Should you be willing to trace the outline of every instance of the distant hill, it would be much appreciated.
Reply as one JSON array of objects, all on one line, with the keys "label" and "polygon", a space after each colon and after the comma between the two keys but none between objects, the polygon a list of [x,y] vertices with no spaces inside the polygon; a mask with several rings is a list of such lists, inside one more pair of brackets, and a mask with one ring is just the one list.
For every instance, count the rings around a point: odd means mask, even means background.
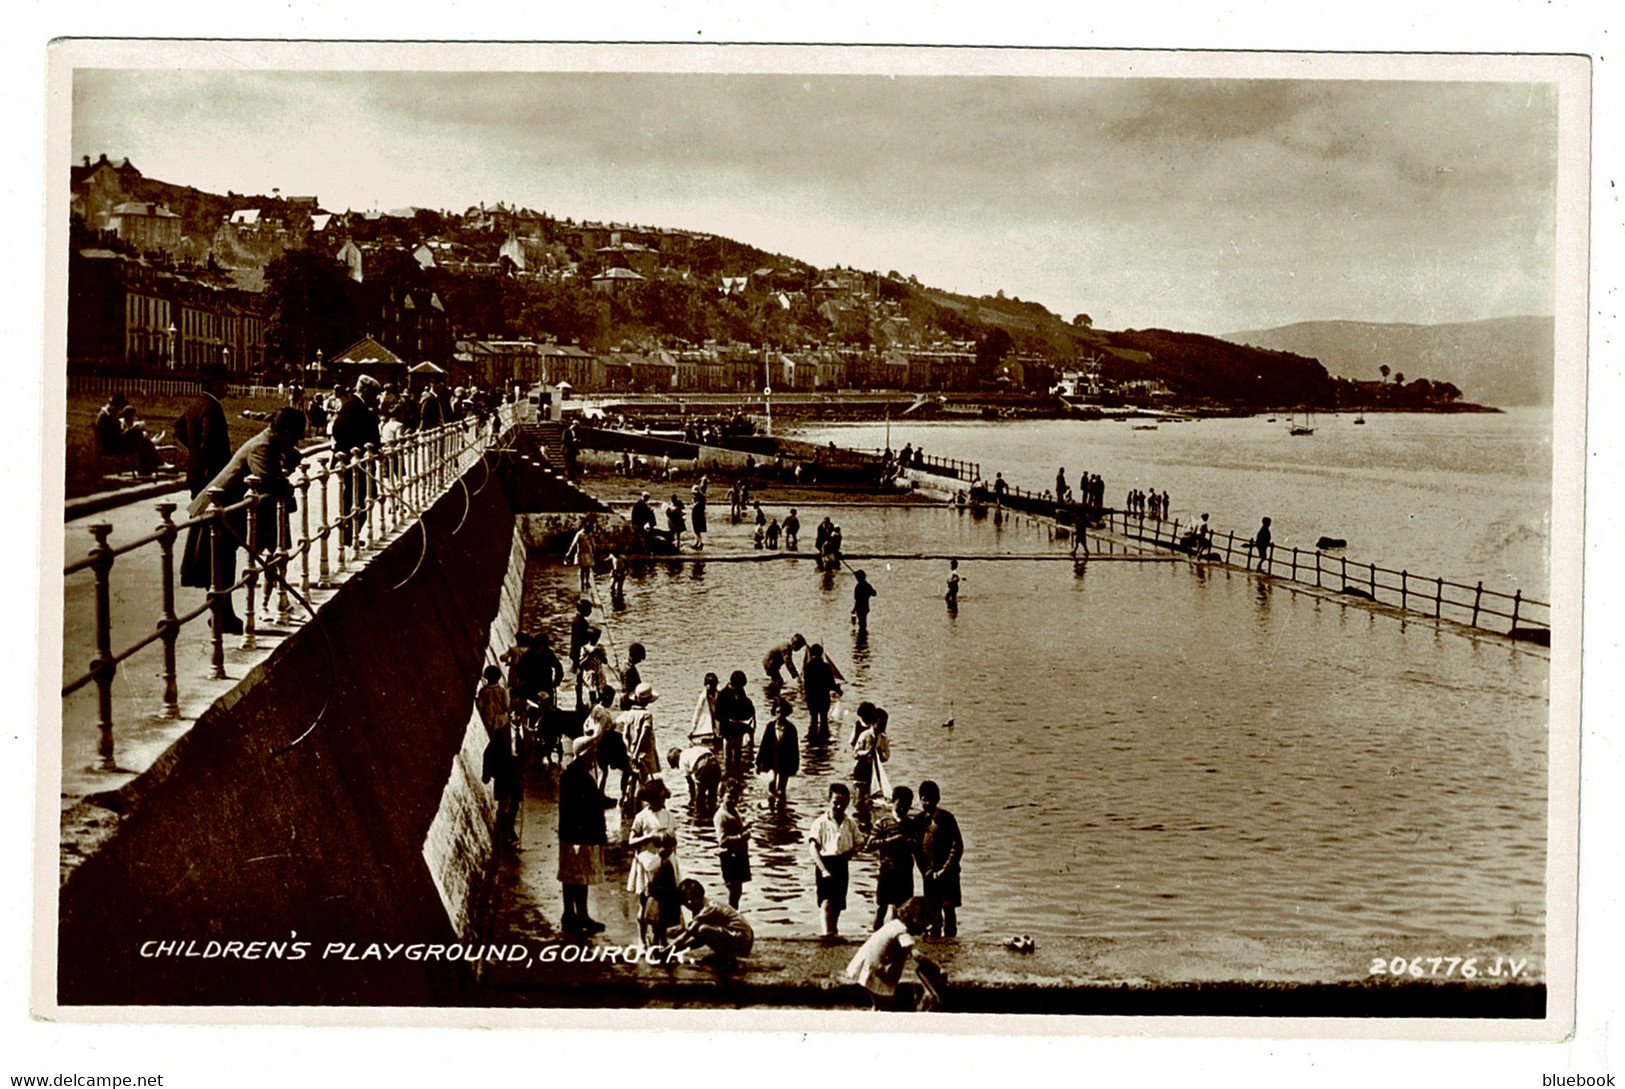
[{"label": "distant hill", "polygon": [[1349,321],[1305,322],[1271,329],[1223,334],[1223,340],[1317,358],[1333,376],[1377,382],[1382,364],[1410,379],[1423,377],[1456,384],[1467,401],[1498,406],[1547,405],[1552,402],[1554,366],[1554,318],[1540,316],[1523,316],[1462,323],[1429,325],[1372,323]]}]

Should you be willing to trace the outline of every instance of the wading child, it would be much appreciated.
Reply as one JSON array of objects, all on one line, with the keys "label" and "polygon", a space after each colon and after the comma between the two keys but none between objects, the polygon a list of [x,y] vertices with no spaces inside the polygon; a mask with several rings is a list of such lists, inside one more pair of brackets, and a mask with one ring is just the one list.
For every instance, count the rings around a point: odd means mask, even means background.
[{"label": "wading child", "polygon": [[878,818],[870,842],[875,849],[879,864],[876,891],[876,910],[873,928],[877,930],[896,917],[899,908],[914,896],[913,875],[918,844],[909,815],[914,793],[908,786],[896,786],[892,792],[892,811]]},{"label": "wading child", "polygon": [[958,570],[958,560],[953,558],[950,562],[950,569],[947,581],[945,600],[950,607],[956,606],[959,593],[960,577]]},{"label": "wading child", "polygon": [[669,767],[681,770],[685,777],[690,803],[703,813],[713,812],[717,806],[717,791],[722,776],[720,762],[710,746],[701,744],[683,748],[673,747],[668,750],[667,757]]},{"label": "wading child", "polygon": [[784,699],[776,699],[773,706],[774,718],[762,738],[757,751],[757,771],[769,775],[768,798],[783,801],[789,779],[800,770],[800,752],[798,730],[788,718],[792,706]]},{"label": "wading child", "polygon": [[860,823],[867,822],[869,815],[869,799],[872,783],[875,777],[877,760],[883,762],[889,759],[889,743],[885,735],[888,717],[883,709],[873,707],[867,726],[859,731],[853,743],[854,759],[853,779],[857,789],[856,813]]},{"label": "wading child", "polygon": [[739,811],[743,785],[732,779],[724,793],[723,803],[716,813],[715,828],[719,850],[720,875],[728,891],[729,906],[737,908],[741,897],[743,884],[751,880],[748,827]]},{"label": "wading child", "polygon": [[860,838],[858,828],[847,812],[851,794],[845,784],[837,782],[830,785],[827,809],[814,820],[807,833],[808,850],[814,864],[816,896],[821,912],[821,939],[828,944],[838,942],[838,919],[846,904],[850,858],[858,849]]}]

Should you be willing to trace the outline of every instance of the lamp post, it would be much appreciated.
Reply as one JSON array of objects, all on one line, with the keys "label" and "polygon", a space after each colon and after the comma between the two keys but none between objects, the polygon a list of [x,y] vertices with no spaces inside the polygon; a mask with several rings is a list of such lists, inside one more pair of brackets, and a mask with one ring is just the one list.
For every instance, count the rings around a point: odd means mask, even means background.
[{"label": "lamp post", "polygon": [[766,406],[766,425],[767,435],[771,436],[773,432],[771,410],[771,397],[772,391],[771,386],[764,386],[763,392]]},{"label": "lamp post", "polygon": [[168,325],[166,332],[167,336],[168,356],[168,369],[172,371],[176,368],[175,348],[176,344],[177,328],[172,321]]}]

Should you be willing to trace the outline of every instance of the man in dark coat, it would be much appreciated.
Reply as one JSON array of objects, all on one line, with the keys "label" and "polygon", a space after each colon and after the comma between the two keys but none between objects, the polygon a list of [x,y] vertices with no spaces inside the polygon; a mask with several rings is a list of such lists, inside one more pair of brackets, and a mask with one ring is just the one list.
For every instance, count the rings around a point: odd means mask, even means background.
[{"label": "man in dark coat", "polygon": [[[333,418],[332,435],[334,450],[351,459],[364,457],[366,444],[378,445],[380,441],[379,424],[374,407],[381,391],[379,381],[363,374],[357,381],[354,392],[342,402]],[[362,468],[348,468],[340,476],[340,540],[347,547],[353,538],[358,538],[365,521],[366,508],[370,494],[370,478]]]},{"label": "man in dark coat", "polygon": [[[173,430],[177,440],[187,451],[187,485],[191,496],[196,499],[232,458],[232,448],[228,423],[221,401],[227,390],[228,373],[223,365],[215,364],[204,375],[201,396],[175,421]],[[189,528],[182,553],[181,584],[207,590],[212,586],[212,568],[209,525],[199,524]],[[223,621],[227,634],[241,633],[242,623],[232,610],[228,598]],[[227,572],[225,582],[234,581],[234,574]]]}]

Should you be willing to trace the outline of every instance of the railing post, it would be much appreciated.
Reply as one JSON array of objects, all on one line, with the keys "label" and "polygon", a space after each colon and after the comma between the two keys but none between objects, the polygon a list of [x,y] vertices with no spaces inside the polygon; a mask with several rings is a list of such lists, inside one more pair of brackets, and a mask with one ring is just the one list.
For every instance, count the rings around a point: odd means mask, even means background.
[{"label": "railing post", "polygon": [[111,524],[101,523],[88,527],[96,542],[92,567],[95,577],[95,636],[97,655],[90,668],[98,690],[98,712],[100,769],[106,771],[115,770],[111,688],[117,666],[111,648],[111,611],[110,572],[116,557],[107,540],[112,530]]},{"label": "railing post", "polygon": [[1401,606],[1402,610],[1407,608],[1408,588],[1408,570],[1401,569]]},{"label": "railing post", "polygon": [[225,617],[231,612],[229,588],[231,584],[227,574],[231,554],[227,541],[228,529],[224,507],[225,490],[221,488],[208,488],[211,505],[210,543],[211,549],[211,580],[210,603],[212,611],[212,656],[213,678],[226,679],[224,652]]},{"label": "railing post", "polygon": [[1521,588],[1515,591],[1513,602],[1513,607],[1509,629],[1509,634],[1516,633],[1521,605]]},{"label": "railing post", "polygon": [[377,457],[375,444],[367,442],[362,460],[362,478],[365,482],[366,494],[365,502],[361,505],[362,517],[366,531],[366,547],[370,550],[376,548],[375,530],[376,514],[374,508],[376,500]]},{"label": "railing post", "polygon": [[1343,555],[1340,559],[1340,577],[1342,585],[1341,589],[1348,589],[1347,564],[1347,557]]},{"label": "railing post", "polygon": [[332,481],[332,475],[329,466],[330,458],[326,456],[317,459],[321,467],[319,492],[320,500],[320,533],[318,579],[319,587],[325,589],[331,587],[328,545],[329,535],[332,527],[329,518],[329,491]]},{"label": "railing post", "polygon": [[1317,548],[1315,555],[1316,579],[1315,587],[1322,588],[1322,552]]},{"label": "railing post", "polygon": [[1472,608],[1472,614],[1471,625],[1477,627],[1483,589],[1482,579],[1477,584],[1474,602]]},{"label": "railing post", "polygon": [[353,471],[349,464],[349,457],[344,451],[338,451],[332,456],[339,488],[337,525],[338,531],[335,570],[342,575],[346,570],[346,551],[347,539],[351,531],[349,509],[354,503],[354,488]]},{"label": "railing post", "polygon": [[301,465],[298,501],[301,517],[301,541],[300,545],[301,575],[300,594],[308,602],[310,591],[310,564],[309,559],[311,546],[309,512],[309,498],[310,473],[307,465]]},{"label": "railing post", "polygon": [[256,489],[261,480],[257,475],[251,475],[246,478],[247,493],[246,532],[243,543],[246,566],[245,585],[247,600],[243,619],[244,629],[241,650],[257,650],[257,628],[258,606],[256,601],[259,578],[259,558],[257,551],[260,496]]},{"label": "railing post", "polygon": [[1442,577],[1436,579],[1435,612],[1436,619],[1440,618],[1442,614],[1442,588],[1443,582]]},{"label": "railing post", "polygon": [[160,503],[155,506],[160,516],[159,537],[161,572],[161,617],[159,625],[162,632],[164,692],[163,696],[165,711],[169,718],[179,718],[176,652],[175,647],[179,629],[174,612],[174,547],[177,531],[171,517],[176,508],[176,503]]},{"label": "railing post", "polygon": [[1231,557],[1233,549],[1233,532],[1227,532],[1225,561],[1228,565],[1231,561]]},{"label": "railing post", "polygon": [[1299,550],[1295,545],[1292,550],[1291,571],[1291,577],[1292,581],[1297,581],[1298,563],[1298,556]]},{"label": "railing post", "polygon": [[287,584],[290,553],[289,549],[290,521],[287,509],[287,500],[279,496],[273,501],[273,511],[276,518],[276,538],[277,544],[274,569],[277,576],[278,605],[277,612],[279,625],[286,627],[290,621],[291,613]]},{"label": "railing post", "polygon": [[1369,570],[1369,585],[1372,601],[1376,601],[1376,591],[1377,589],[1375,576],[1376,570],[1374,563],[1368,564]]}]

